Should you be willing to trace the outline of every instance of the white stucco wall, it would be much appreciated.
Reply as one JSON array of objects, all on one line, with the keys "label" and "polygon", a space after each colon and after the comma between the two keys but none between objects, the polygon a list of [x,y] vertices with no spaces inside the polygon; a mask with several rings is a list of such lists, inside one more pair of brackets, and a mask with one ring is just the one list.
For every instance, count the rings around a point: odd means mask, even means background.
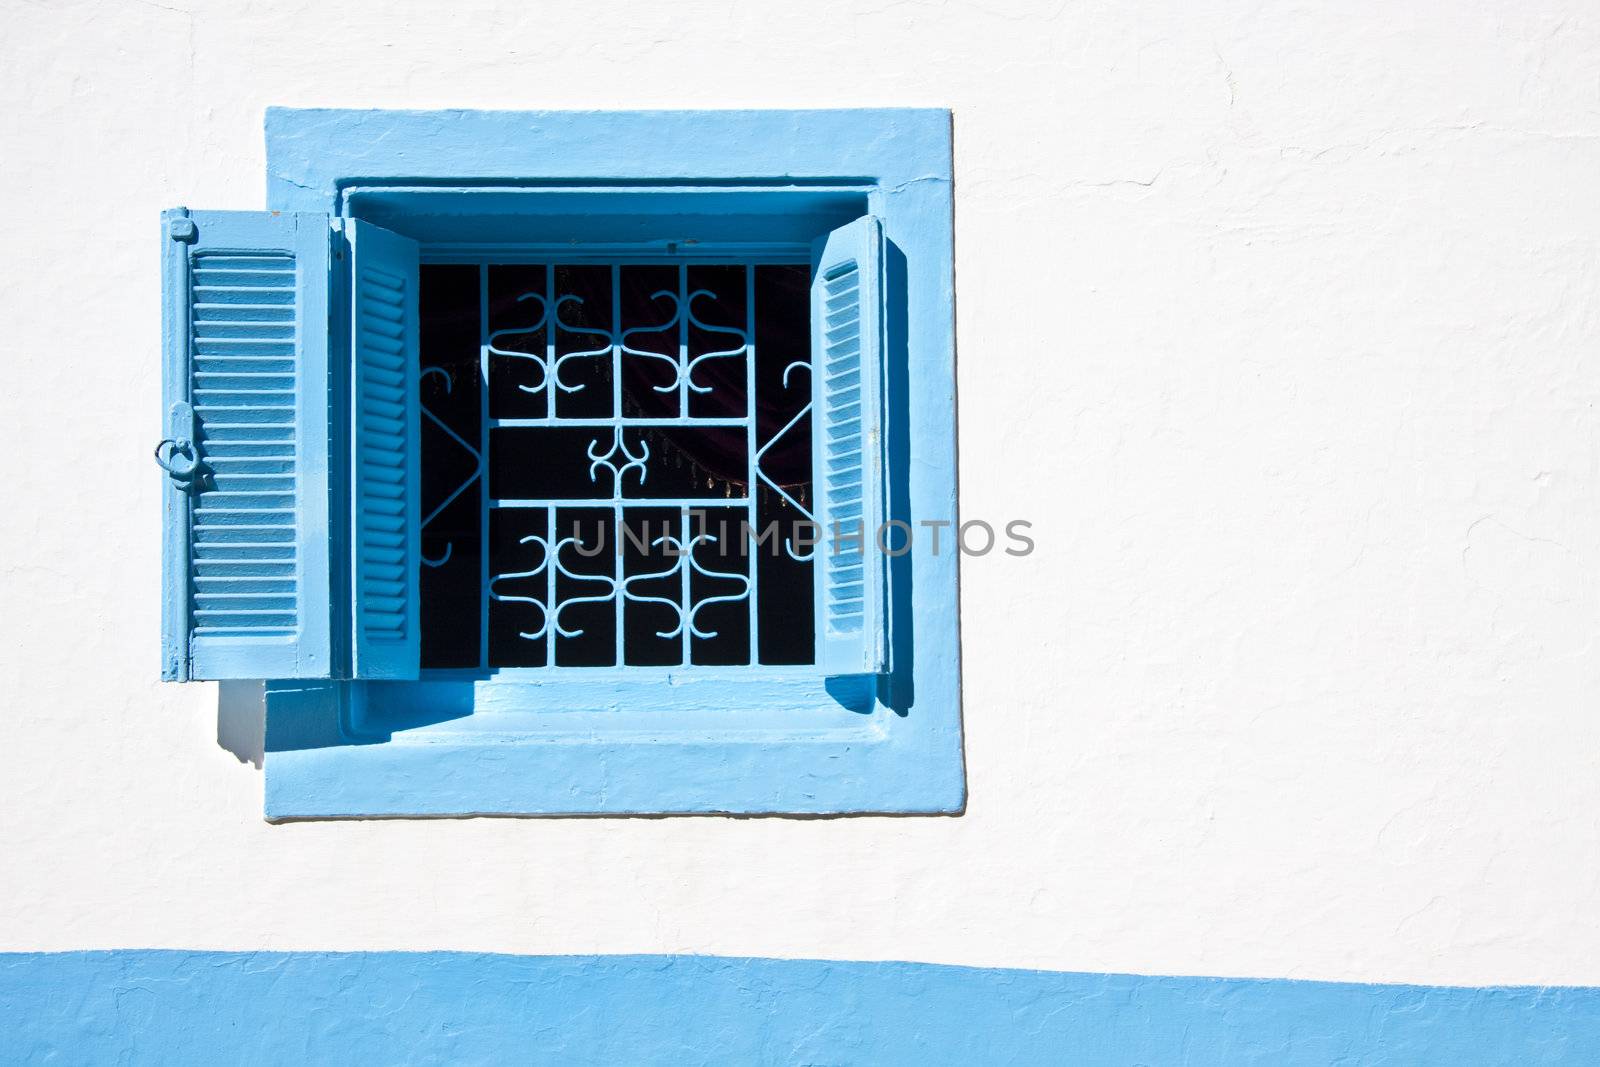
[{"label": "white stucco wall", "polygon": [[[1600,983],[1600,493],[1596,460],[1600,268],[1600,9],[1579,0],[1453,4],[1031,3],[660,4],[0,2],[0,195],[8,206],[0,470],[10,500],[0,518],[0,948],[464,948],[518,952],[677,952],[919,960],[1071,969],[1448,982]],[[159,428],[157,210],[263,204],[262,109],[269,105],[510,107],[934,105],[955,109],[962,504],[966,515],[1034,520],[1037,553],[969,561],[962,572],[969,811],[961,819],[402,821],[269,826],[261,820],[261,772],[217,746],[217,687],[157,684],[159,479],[147,455]]]}]

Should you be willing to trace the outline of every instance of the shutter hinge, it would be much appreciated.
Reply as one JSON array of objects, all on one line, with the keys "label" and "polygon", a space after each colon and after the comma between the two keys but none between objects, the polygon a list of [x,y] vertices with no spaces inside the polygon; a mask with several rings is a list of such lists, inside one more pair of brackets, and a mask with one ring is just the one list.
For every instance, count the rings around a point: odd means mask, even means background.
[{"label": "shutter hinge", "polygon": [[186,216],[179,216],[169,219],[169,236],[172,240],[185,243],[190,243],[197,239],[197,226],[193,219]]}]

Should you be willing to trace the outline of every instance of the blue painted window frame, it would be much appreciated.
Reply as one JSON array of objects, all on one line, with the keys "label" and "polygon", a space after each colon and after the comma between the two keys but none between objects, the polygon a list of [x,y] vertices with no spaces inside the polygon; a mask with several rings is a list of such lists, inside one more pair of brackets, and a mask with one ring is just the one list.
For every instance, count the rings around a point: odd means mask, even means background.
[{"label": "blue painted window frame", "polygon": [[[920,529],[910,552],[891,561],[890,674],[825,680],[810,671],[681,671],[636,668],[556,672],[544,678],[398,682],[274,682],[267,694],[266,813],[269,819],[435,815],[959,813],[964,807],[958,615],[958,555],[948,530],[937,544]],[[352,189],[374,187],[583,190],[602,196],[612,189],[716,193],[834,188],[854,191],[883,225],[887,257],[889,380],[889,516],[906,521],[957,521],[951,116],[943,109],[552,112],[269,109],[266,121],[269,210],[343,214]]]}]

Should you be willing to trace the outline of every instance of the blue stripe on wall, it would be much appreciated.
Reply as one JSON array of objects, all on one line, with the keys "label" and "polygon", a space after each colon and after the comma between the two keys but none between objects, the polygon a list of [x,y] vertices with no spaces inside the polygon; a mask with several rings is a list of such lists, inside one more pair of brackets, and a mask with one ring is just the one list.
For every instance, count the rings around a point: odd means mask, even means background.
[{"label": "blue stripe on wall", "polygon": [[659,956],[537,957],[455,953],[242,953],[167,951],[0,954],[0,1056],[5,1062],[230,1063],[794,1063],[1355,1064],[1600,1063],[1600,988],[1465,988],[1083,974],[911,964]]}]

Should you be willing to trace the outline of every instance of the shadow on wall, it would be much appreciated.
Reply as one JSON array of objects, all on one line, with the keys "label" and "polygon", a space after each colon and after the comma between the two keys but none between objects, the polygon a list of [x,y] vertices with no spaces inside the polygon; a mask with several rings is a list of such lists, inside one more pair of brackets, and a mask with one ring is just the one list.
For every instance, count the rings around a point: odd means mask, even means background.
[{"label": "shadow on wall", "polygon": [[217,742],[220,747],[231,753],[241,762],[246,762],[258,769],[262,768],[265,739],[265,686],[263,682],[253,681],[223,681],[219,683],[217,718]]},{"label": "shadow on wall", "polygon": [[[910,434],[909,297],[908,268],[904,252],[893,241],[885,241],[886,333],[885,407],[889,415],[886,439],[886,464],[890,473],[884,520],[900,522],[911,532],[918,517],[913,515],[910,502],[911,462]],[[879,679],[878,695],[883,704],[902,717],[908,716],[915,701],[914,681],[914,632],[912,553],[904,551],[888,558],[890,672]]]}]

